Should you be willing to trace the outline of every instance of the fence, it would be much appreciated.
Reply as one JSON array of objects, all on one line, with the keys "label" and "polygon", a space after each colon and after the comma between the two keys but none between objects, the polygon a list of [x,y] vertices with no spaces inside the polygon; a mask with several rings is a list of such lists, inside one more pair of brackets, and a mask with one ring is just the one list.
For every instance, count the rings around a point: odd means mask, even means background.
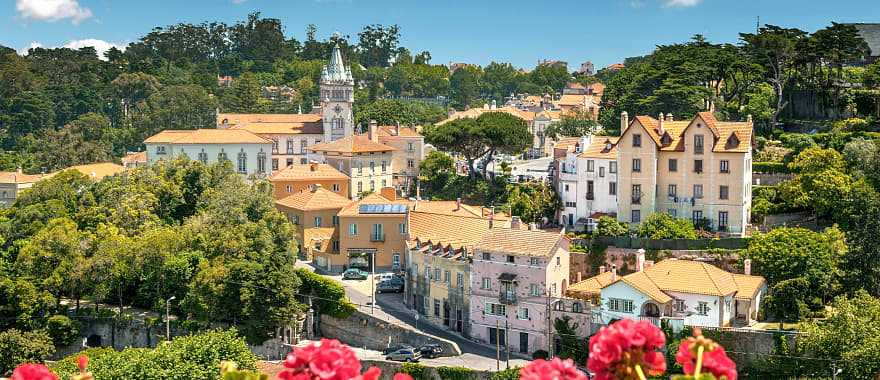
[{"label": "fence", "polygon": [[607,236],[594,237],[594,242],[599,244],[621,248],[659,250],[689,250],[724,249],[743,249],[748,247],[748,238],[697,239],[675,239],[661,240],[624,236],[613,237]]}]

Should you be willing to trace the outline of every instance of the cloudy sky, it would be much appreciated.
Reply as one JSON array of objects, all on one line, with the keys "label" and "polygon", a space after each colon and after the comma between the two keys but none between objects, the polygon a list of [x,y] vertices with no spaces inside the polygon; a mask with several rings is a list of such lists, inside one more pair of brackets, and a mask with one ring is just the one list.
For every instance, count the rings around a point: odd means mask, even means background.
[{"label": "cloudy sky", "polygon": [[540,59],[565,59],[571,66],[590,59],[599,67],[649,52],[655,45],[685,41],[698,32],[717,42],[736,42],[739,31],[754,31],[757,21],[813,31],[832,22],[880,22],[880,0],[559,0],[555,1],[489,0],[162,0],[141,1],[121,0],[0,0],[0,44],[23,51],[32,46],[94,46],[101,52],[114,45],[125,46],[156,27],[181,22],[223,21],[229,23],[244,19],[249,12],[260,11],[264,16],[282,19],[288,36],[303,39],[307,23],[317,24],[322,39],[335,31],[354,37],[363,25],[375,23],[401,25],[403,45],[414,51],[430,50],[434,63],[467,62],[484,64],[494,60],[510,62],[522,67],[531,67]]}]

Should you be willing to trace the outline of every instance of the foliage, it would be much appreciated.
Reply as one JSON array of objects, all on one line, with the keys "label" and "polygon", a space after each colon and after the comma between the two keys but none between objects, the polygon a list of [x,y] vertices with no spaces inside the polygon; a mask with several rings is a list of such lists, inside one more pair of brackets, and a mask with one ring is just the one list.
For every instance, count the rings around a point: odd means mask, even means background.
[{"label": "foliage", "polygon": [[25,332],[15,329],[8,329],[10,330],[0,331],[0,374],[7,373],[20,363],[39,363],[49,358],[55,351],[52,340],[45,331],[33,331]]},{"label": "foliage", "polygon": [[599,217],[599,221],[596,228],[596,235],[601,236],[621,236],[626,234],[629,230],[625,222],[618,222],[616,218],[609,216],[603,216]]},{"label": "foliage", "polygon": [[407,363],[409,362],[401,364],[401,373],[407,374],[411,376],[415,380],[431,380],[430,369],[422,364],[414,363]]},{"label": "foliage", "polygon": [[[158,346],[154,349],[142,348],[129,348],[119,351],[108,349],[100,349],[88,350],[83,353],[89,357],[89,369],[96,379],[119,379],[126,378],[149,379],[193,379],[214,380],[220,376],[220,361],[234,361],[241,370],[255,370],[257,358],[250,351],[244,340],[233,330],[222,331],[218,330],[190,336],[176,338],[170,342]],[[79,353],[63,359],[53,366],[53,370],[63,378],[68,378],[80,372],[76,364]]]},{"label": "foliage", "polygon": [[366,125],[369,121],[374,120],[380,125],[394,125],[398,124],[406,126],[421,125],[433,123],[437,122],[446,116],[445,110],[438,106],[420,102],[383,99],[380,99],[358,107],[355,113],[355,123],[359,125]]},{"label": "foliage", "polygon": [[47,320],[46,325],[46,331],[51,336],[53,341],[56,346],[64,346],[72,344],[79,339],[80,333],[78,324],[65,315],[54,315]]},{"label": "foliage", "polygon": [[345,318],[355,311],[354,305],[347,301],[344,287],[337,281],[325,277],[303,268],[295,269],[296,274],[302,282],[299,294],[303,297],[313,297],[313,306],[319,313],[328,315],[339,318]]},{"label": "foliage", "polygon": [[558,196],[553,188],[543,183],[527,183],[516,185],[509,185],[506,207],[513,215],[519,216],[525,223],[538,223],[543,224],[545,219],[552,220],[561,203]]},{"label": "foliage", "polygon": [[752,167],[753,172],[758,173],[772,174],[783,173],[789,173],[790,171],[787,165],[781,162],[753,162]]},{"label": "foliage", "polygon": [[638,236],[653,239],[696,239],[697,235],[692,222],[686,219],[675,218],[665,213],[652,213],[638,228]]},{"label": "foliage", "polygon": [[808,302],[811,302],[809,293],[810,283],[805,277],[798,277],[797,278],[789,279],[778,282],[770,289],[770,295],[765,296],[762,301],[764,309],[775,320],[783,322],[798,322],[804,319],[808,316],[810,310]]},{"label": "foliage", "polygon": [[585,111],[581,111],[576,113],[563,115],[561,119],[557,122],[552,123],[545,131],[546,136],[555,139],[562,137],[578,137],[590,135],[596,131],[598,124],[594,119],[592,113]]},{"label": "foliage", "polygon": [[571,317],[566,316],[554,319],[554,329],[561,342],[560,348],[556,353],[560,358],[567,359],[571,359],[577,363],[585,363],[589,355],[589,347],[588,340],[577,336],[577,331],[579,324],[571,321]]},{"label": "foliage", "polygon": [[520,374],[521,368],[514,367],[511,368],[495,372],[490,375],[490,380],[518,380]]},{"label": "foliage", "polygon": [[469,368],[463,367],[456,367],[442,366],[437,368],[437,373],[441,379],[456,380],[469,380],[474,379],[475,375],[473,370]]}]

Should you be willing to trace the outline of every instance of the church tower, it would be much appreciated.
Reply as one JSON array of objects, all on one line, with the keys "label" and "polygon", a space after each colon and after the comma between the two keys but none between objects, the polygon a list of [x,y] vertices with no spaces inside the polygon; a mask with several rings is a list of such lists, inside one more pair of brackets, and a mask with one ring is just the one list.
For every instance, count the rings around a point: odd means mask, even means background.
[{"label": "church tower", "polygon": [[323,116],[324,141],[334,141],[352,135],[354,130],[353,108],[354,98],[354,82],[351,71],[344,63],[338,44],[333,46],[329,64],[323,67],[320,84],[321,111]]}]

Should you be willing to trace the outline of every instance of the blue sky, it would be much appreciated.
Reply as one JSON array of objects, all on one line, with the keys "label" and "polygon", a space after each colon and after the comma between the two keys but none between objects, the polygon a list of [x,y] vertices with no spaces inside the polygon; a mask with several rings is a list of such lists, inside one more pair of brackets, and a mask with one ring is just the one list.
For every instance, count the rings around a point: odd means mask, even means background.
[{"label": "blue sky", "polygon": [[694,34],[705,34],[712,42],[735,42],[740,31],[753,31],[758,16],[762,22],[814,31],[832,22],[880,22],[880,7],[877,0],[608,0],[507,1],[406,0],[0,0],[0,44],[22,50],[33,44],[49,47],[98,44],[99,49],[107,44],[123,45],[136,40],[154,27],[181,22],[223,21],[229,23],[243,19],[254,10],[283,21],[287,35],[303,40],[307,23],[316,23],[321,39],[336,31],[355,37],[363,25],[375,23],[401,25],[402,44],[414,51],[430,50],[434,63],[465,62],[484,64],[494,61],[512,62],[515,66],[530,68],[540,59],[566,59],[572,68],[584,60],[591,60],[599,67],[650,52],[655,45],[685,41]]}]

